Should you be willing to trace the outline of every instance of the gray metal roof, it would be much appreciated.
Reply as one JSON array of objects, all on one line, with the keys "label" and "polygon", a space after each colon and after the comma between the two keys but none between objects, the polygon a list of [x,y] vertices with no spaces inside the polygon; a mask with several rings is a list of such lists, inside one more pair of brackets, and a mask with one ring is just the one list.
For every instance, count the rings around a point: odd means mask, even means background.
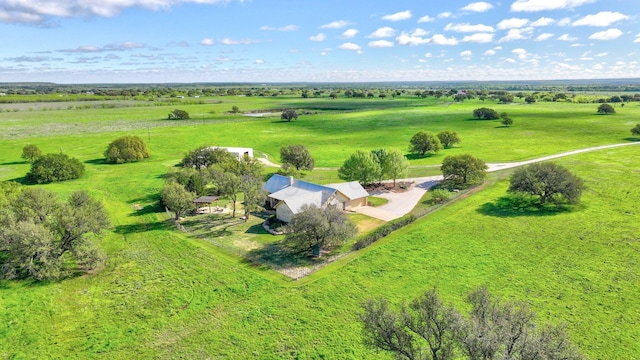
[{"label": "gray metal roof", "polygon": [[351,200],[369,196],[371,195],[362,187],[358,181],[352,181],[352,182],[332,184],[326,185],[326,186],[337,190]]}]

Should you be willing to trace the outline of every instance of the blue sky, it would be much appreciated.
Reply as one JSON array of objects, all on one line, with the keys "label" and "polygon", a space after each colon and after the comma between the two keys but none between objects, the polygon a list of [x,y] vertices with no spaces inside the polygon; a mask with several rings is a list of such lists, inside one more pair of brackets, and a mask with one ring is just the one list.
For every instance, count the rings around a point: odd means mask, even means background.
[{"label": "blue sky", "polygon": [[0,82],[27,81],[46,81],[62,83],[231,82],[318,82],[583,79],[595,78],[640,78],[640,2],[636,0],[514,0],[492,1],[370,0],[366,1],[220,0],[0,0]]}]

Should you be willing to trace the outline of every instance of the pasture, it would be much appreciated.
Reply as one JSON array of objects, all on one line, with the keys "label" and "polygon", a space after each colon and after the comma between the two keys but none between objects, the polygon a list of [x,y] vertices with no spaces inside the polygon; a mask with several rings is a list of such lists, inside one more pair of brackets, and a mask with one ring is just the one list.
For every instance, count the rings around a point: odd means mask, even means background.
[{"label": "pasture", "polygon": [[[517,161],[591,146],[632,141],[629,130],[640,119],[640,106],[632,102],[611,116],[596,115],[597,104],[536,103],[499,105],[475,100],[458,103],[410,97],[393,99],[305,99],[290,97],[224,97],[203,99],[203,104],[101,107],[0,112],[0,180],[20,180],[30,167],[19,158],[24,144],[37,144],[45,153],[61,151],[86,163],[87,171],[82,179],[41,186],[64,195],[83,188],[104,202],[114,226],[99,242],[110,258],[103,270],[57,283],[35,283],[27,281],[0,281],[0,358],[295,358],[385,358],[362,345],[359,320],[360,304],[370,297],[386,296],[396,305],[436,286],[445,300],[460,306],[467,291],[484,284],[496,295],[528,302],[542,321],[565,322],[572,339],[593,359],[632,358],[640,352],[640,299],[640,254],[637,200],[640,196],[640,148],[633,146],[577,155],[556,160],[586,180],[582,203],[572,211],[551,213],[523,213],[499,206],[508,185],[505,173],[493,175],[486,189],[442,208],[365,249],[342,258],[304,279],[293,281],[273,271],[254,266],[209,240],[173,229],[158,201],[164,175],[190,150],[201,145],[250,146],[277,161],[280,146],[301,143],[309,147],[318,167],[337,168],[355,149],[396,148],[406,151],[410,137],[418,131],[456,130],[462,139],[462,144],[429,157],[411,160],[411,175],[432,174],[445,156],[468,152],[488,162]],[[153,155],[146,162],[118,165],[104,164],[102,154],[108,143],[120,135],[138,135],[147,141]],[[244,111],[296,108],[310,113],[289,124],[276,117],[253,118],[227,112],[235,105]],[[507,112],[515,123],[506,129],[497,121],[472,120],[472,109],[484,106]],[[165,120],[167,113],[176,108],[187,110],[193,119],[185,121]],[[308,177],[336,181],[333,169],[311,171]]]}]

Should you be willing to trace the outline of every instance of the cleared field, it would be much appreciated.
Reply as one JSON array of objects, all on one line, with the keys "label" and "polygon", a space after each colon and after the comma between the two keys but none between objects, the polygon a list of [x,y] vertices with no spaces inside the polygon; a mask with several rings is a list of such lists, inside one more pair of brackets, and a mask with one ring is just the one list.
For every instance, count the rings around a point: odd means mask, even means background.
[{"label": "cleared field", "polygon": [[[0,358],[256,358],[335,358],[376,359],[385,357],[366,348],[361,341],[360,304],[369,297],[386,296],[396,304],[435,286],[446,300],[461,305],[465,293],[482,283],[498,296],[530,302],[540,321],[566,322],[571,336],[592,359],[628,359],[640,354],[640,298],[640,246],[637,201],[640,196],[640,158],[636,147],[617,148],[557,159],[584,179],[588,189],[580,206],[571,212],[531,214],[513,212],[498,206],[508,184],[504,179],[457,203],[446,206],[363,251],[348,256],[296,283],[277,273],[253,266],[204,240],[173,230],[158,205],[158,193],[168,168],[175,165],[185,152],[203,144],[252,146],[277,158],[280,145],[305,142],[321,166],[338,166],[356,148],[395,147],[403,149],[415,131],[458,130],[463,140],[462,146],[427,159],[412,160],[412,164],[435,164],[448,154],[470,152],[488,161],[513,161],[600,144],[624,142],[640,113],[638,106],[630,104],[613,116],[597,116],[594,105],[552,104],[494,106],[499,111],[507,111],[514,120],[514,128],[500,128],[496,122],[469,120],[472,109],[484,104],[428,105],[408,98],[409,108],[338,113],[320,112],[287,124],[271,119],[234,118],[227,122],[205,121],[150,128],[152,159],[137,164],[107,165],[100,160],[108,143],[123,133],[147,137],[147,128],[90,131],[94,113],[97,122],[144,121],[143,116],[121,114],[123,121],[101,113],[123,109],[91,109],[86,119],[61,110],[51,124],[65,123],[63,118],[78,124],[67,128],[65,135],[49,136],[34,117],[21,118],[30,134],[0,141],[0,179],[19,179],[29,170],[19,157],[23,144],[34,143],[47,152],[63,151],[86,162],[87,172],[81,180],[43,186],[64,195],[76,189],[85,189],[105,202],[115,227],[100,241],[110,257],[105,270],[58,283],[0,282]],[[0,131],[12,126],[11,117],[23,113],[0,113]],[[268,104],[241,99],[241,107],[268,108]],[[276,107],[304,101],[300,99],[282,99]],[[167,113],[167,107],[153,121]],[[370,225],[360,219],[363,229]],[[210,105],[232,107],[227,103]]]}]

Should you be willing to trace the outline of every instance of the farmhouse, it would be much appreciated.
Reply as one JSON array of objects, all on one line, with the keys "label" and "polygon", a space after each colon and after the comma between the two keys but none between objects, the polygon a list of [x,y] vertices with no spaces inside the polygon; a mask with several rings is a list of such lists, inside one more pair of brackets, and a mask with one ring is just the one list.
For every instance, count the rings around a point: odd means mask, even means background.
[{"label": "farmhouse", "polygon": [[344,183],[324,185],[320,185],[276,174],[275,174],[263,185],[263,190],[267,192],[269,205],[276,209],[276,216],[280,221],[289,222],[292,216],[300,212],[304,205],[314,205],[319,208],[324,208],[328,206],[334,206],[346,210],[362,206],[366,206],[368,194],[366,190],[356,181]]}]

